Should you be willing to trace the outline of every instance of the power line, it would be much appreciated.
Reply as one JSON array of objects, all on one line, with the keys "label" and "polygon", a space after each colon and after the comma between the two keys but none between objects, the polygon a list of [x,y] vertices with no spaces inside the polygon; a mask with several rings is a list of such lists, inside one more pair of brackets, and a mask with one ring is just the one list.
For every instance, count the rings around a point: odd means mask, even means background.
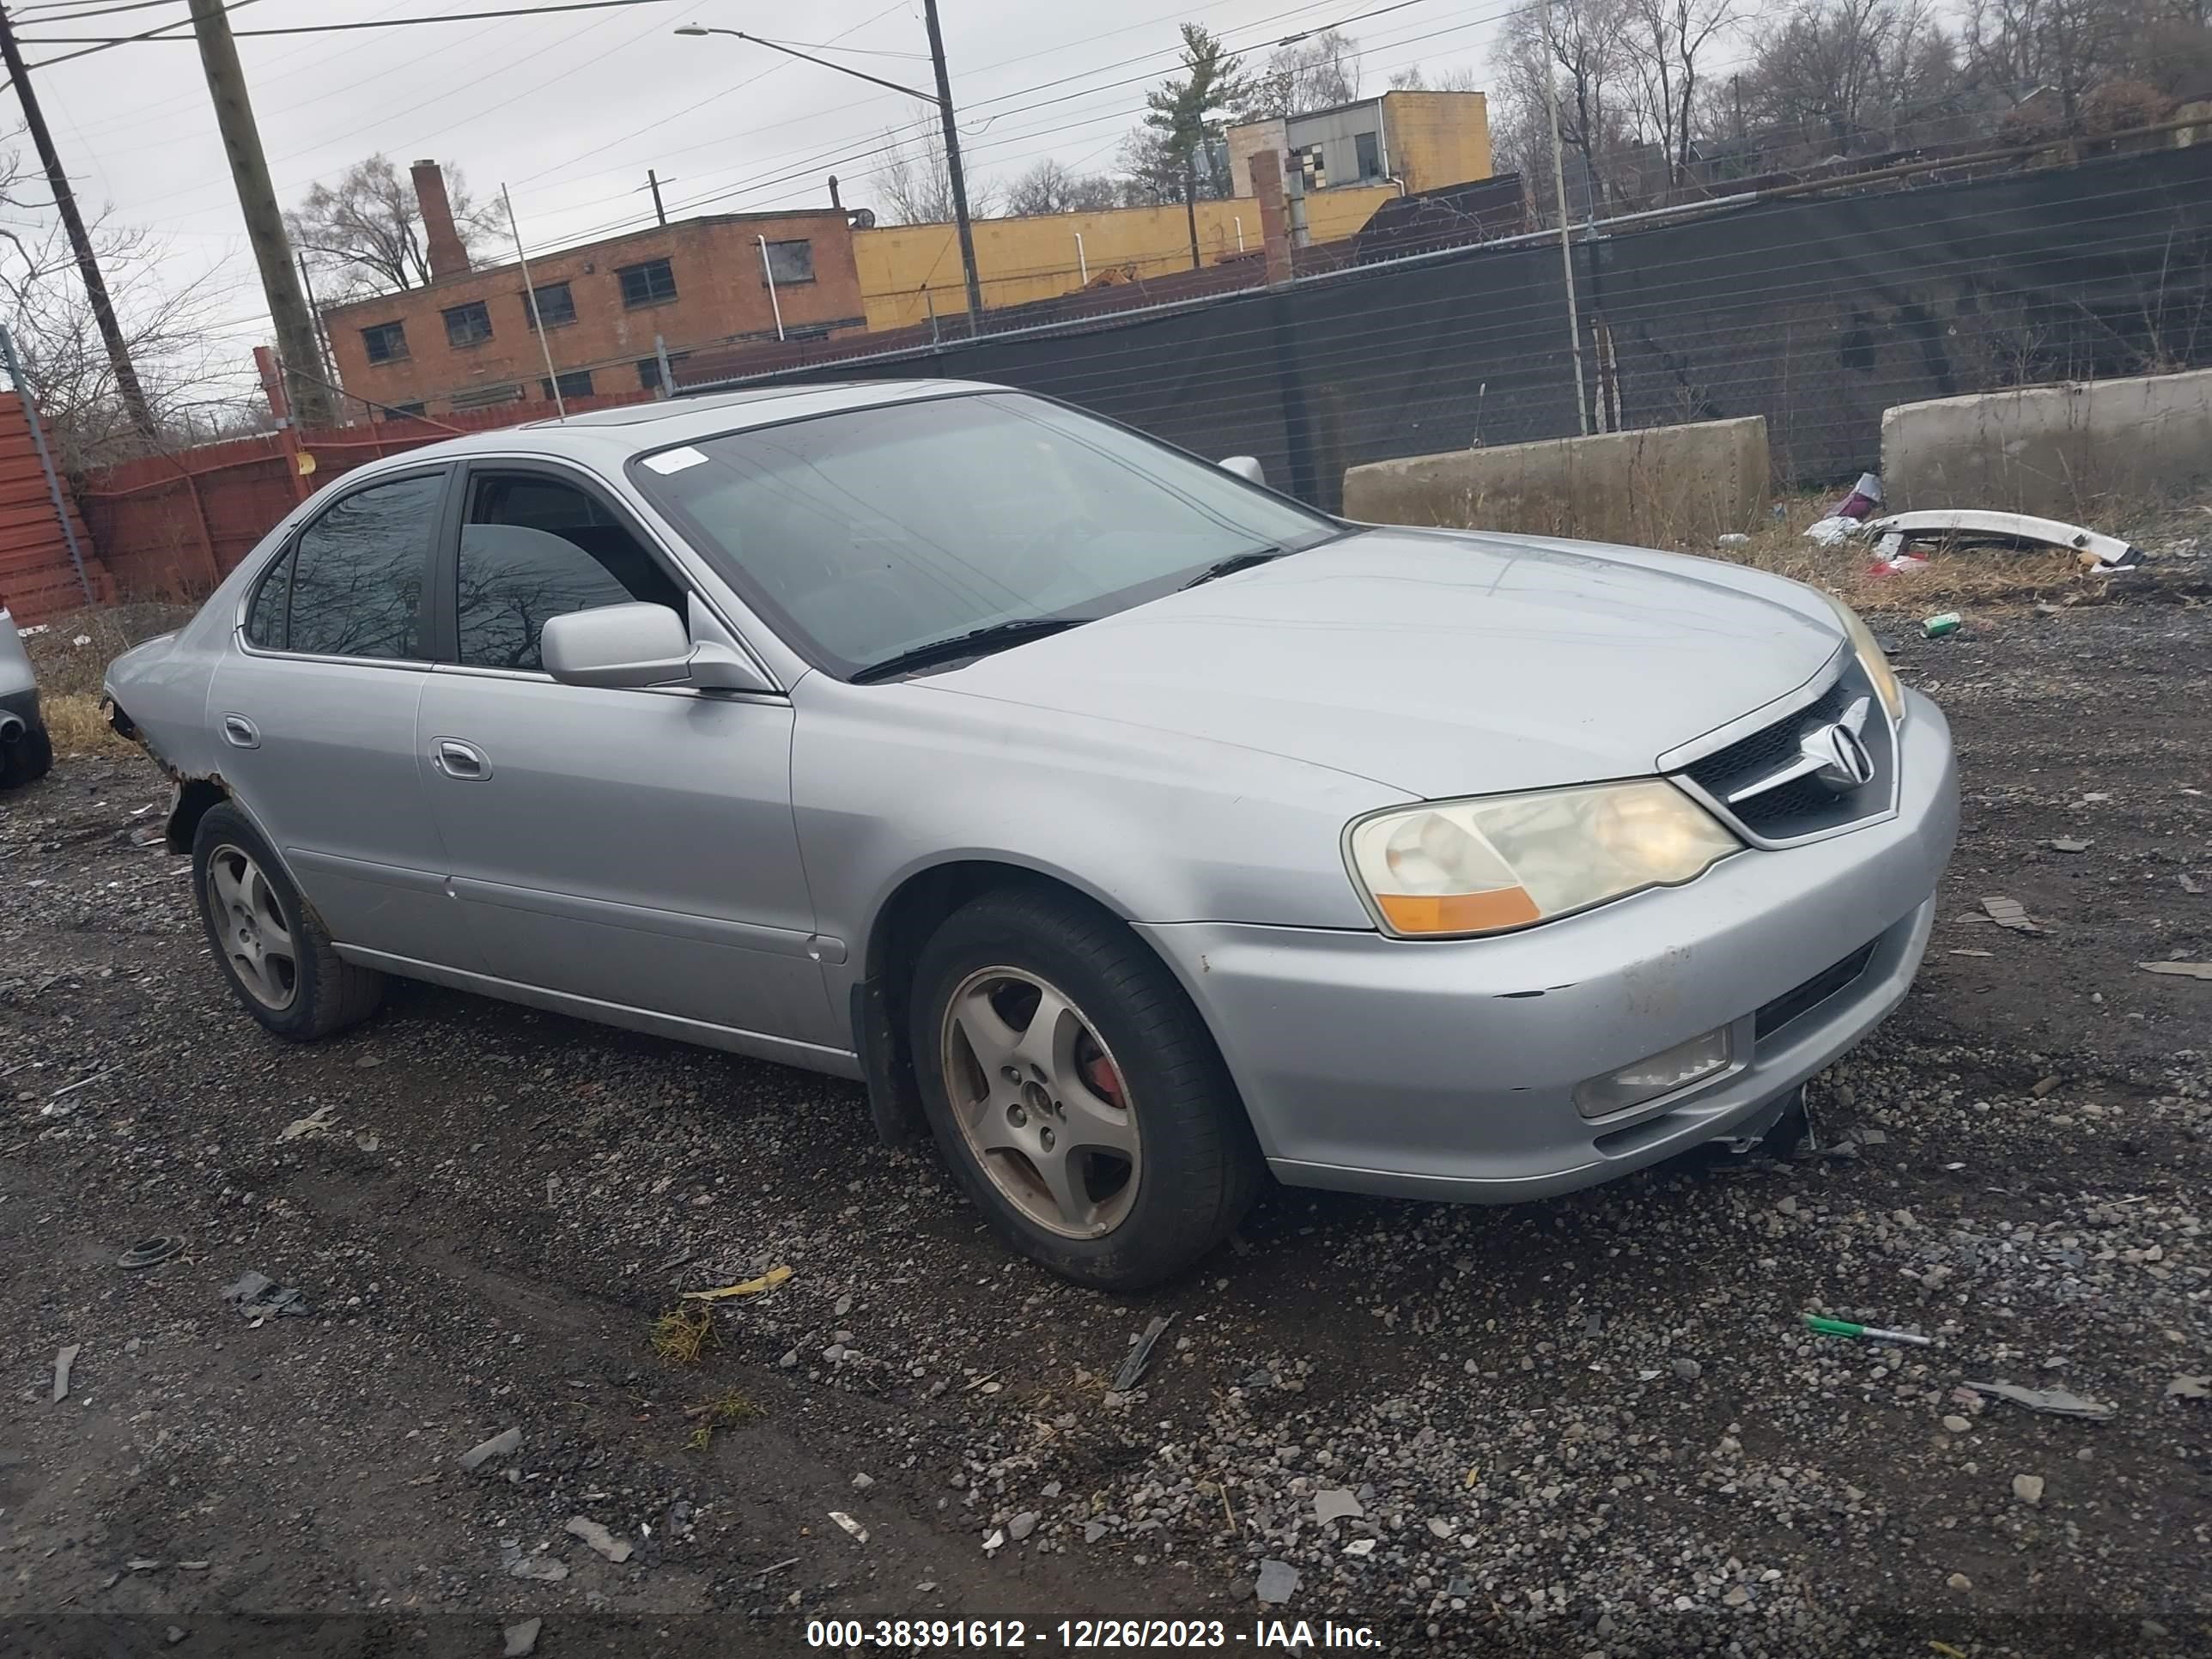
[{"label": "power line", "polygon": [[[154,6],[182,3],[182,0],[113,0],[90,9],[60,10],[54,0],[49,0],[46,5],[33,4],[19,7],[14,14],[17,20],[35,27],[47,22],[72,23],[90,18],[149,9]],[[88,0],[77,0],[80,4],[88,3]]]},{"label": "power line", "polygon": [[[892,154],[900,144],[858,139],[847,141],[847,145],[863,144],[866,148],[835,147],[769,177],[714,191],[672,204],[672,211],[687,210],[737,198],[750,198],[809,176],[823,167],[863,162]],[[1123,120],[1143,112],[1142,106],[1117,105],[1115,108],[1059,125],[1009,135],[1006,139],[972,147],[980,152],[1006,144],[1093,126],[1108,120]],[[1522,10],[1532,9],[1540,0],[1523,0],[1505,9],[1411,36],[1392,44],[1401,46],[1483,27]],[[1128,85],[1146,83],[1150,77],[1138,76],[999,111],[993,119],[1018,115]],[[598,240],[643,222],[633,213],[574,234],[563,245]],[[1417,3],[1419,0],[1401,0],[1401,3]],[[627,200],[626,195],[605,200]]]},{"label": "power line", "polygon": [[[71,123],[86,137],[130,131],[153,125],[173,125],[173,118],[162,112],[202,101],[197,87],[192,91],[137,107],[131,116],[117,119],[96,120],[82,125]],[[312,42],[258,61],[257,68],[265,71],[316,52]],[[411,0],[397,0],[379,15],[387,15],[409,3]],[[314,59],[318,64],[334,61],[337,52]],[[399,67],[414,67],[416,60],[410,58]],[[479,37],[471,34],[459,45]],[[295,104],[286,108],[302,107]]]},{"label": "power line", "polygon": [[[562,79],[599,65],[610,53],[574,65],[549,78],[533,82],[502,102],[473,109],[459,122],[414,135],[413,142],[421,143],[456,126],[482,118],[537,94]],[[436,105],[462,90],[459,87],[435,94],[405,109],[384,113],[362,125],[340,133],[322,135],[312,149],[275,157],[279,163],[296,160],[326,146],[372,131],[385,122]],[[578,27],[507,64],[511,70],[569,45],[592,31],[616,20],[611,16],[588,19]],[[204,184],[172,193],[166,200],[174,201],[214,186]],[[287,180],[288,190],[301,183],[313,183],[311,179]],[[634,45],[643,33],[624,45]]]},{"label": "power line", "polygon": [[[900,136],[908,129],[927,125],[927,119],[896,125],[881,134],[840,141],[828,147],[807,154],[804,159],[769,177],[692,197],[672,205],[672,211],[685,210],[736,198],[751,197],[810,176],[823,168],[865,162],[892,155],[904,141]],[[1003,147],[1006,143],[1059,132],[1075,131],[1108,120],[1121,120],[1141,112],[1141,109],[1119,105],[1114,109],[1060,125],[1008,135],[1007,138],[971,146],[979,152]],[[990,119],[994,121],[1127,85],[1144,83],[1150,78],[1140,75],[1064,94],[999,111]],[[563,238],[562,246],[574,246],[646,222],[638,216],[630,213],[572,233]],[[1413,36],[1391,44],[1400,46],[1480,27],[1534,2],[1522,0],[1522,5]],[[1306,4],[1239,27],[1247,30],[1278,21],[1282,17],[1314,8]],[[634,192],[626,191],[621,194],[596,199],[585,206],[629,201]],[[1398,10],[1425,0],[1396,0],[1395,3],[1376,10]],[[981,101],[987,104],[1023,95],[1022,90]],[[1071,76],[1040,84],[1045,86],[1062,83]],[[716,169],[722,172],[738,171],[733,169]],[[1121,64],[1103,66],[1110,69]],[[748,166],[757,167],[757,161]]]},{"label": "power line", "polygon": [[[597,144],[556,164],[514,181],[524,185],[560,171],[575,161],[603,152],[612,144],[623,144],[753,84],[786,68],[787,60],[777,59],[758,74],[720,89],[701,100],[605,143]],[[882,10],[832,37],[835,41],[869,26],[894,11],[903,9],[907,0],[894,0]],[[729,137],[750,136],[747,131],[709,141],[710,144],[726,143]],[[606,168],[634,174],[635,168],[626,165],[620,169]],[[772,127],[750,130],[750,131],[773,131]],[[680,149],[672,154],[687,154],[689,149]],[[706,148],[704,144],[688,149]]]},{"label": "power line", "polygon": [[[325,33],[409,26],[538,15],[673,3],[672,0],[556,0],[556,3],[471,12],[364,20],[337,23],[233,31],[236,39]],[[40,45],[92,45],[106,47],[153,39],[173,39],[157,30],[124,38],[44,36],[25,38]]]}]

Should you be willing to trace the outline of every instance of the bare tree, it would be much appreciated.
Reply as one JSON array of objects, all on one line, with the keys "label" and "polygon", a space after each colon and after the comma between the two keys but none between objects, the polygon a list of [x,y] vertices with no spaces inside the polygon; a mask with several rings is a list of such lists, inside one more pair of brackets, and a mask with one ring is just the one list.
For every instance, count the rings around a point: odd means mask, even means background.
[{"label": "bare tree", "polygon": [[[327,277],[331,296],[349,298],[428,285],[428,242],[410,177],[403,176],[390,160],[380,153],[349,167],[334,185],[318,183],[285,218],[288,236],[312,269]],[[491,208],[476,204],[458,167],[445,168],[448,198],[463,246],[472,252],[494,234]]]},{"label": "bare tree", "polygon": [[[1124,138],[1117,156],[1119,175],[1116,181],[1124,206],[1157,206],[1179,204],[1183,199],[1184,171],[1161,134],[1150,128],[1139,125]],[[1218,199],[1230,193],[1228,179],[1207,167],[1200,171],[1194,183],[1197,199]]]},{"label": "bare tree", "polygon": [[2064,127],[2070,131],[2080,126],[2081,98],[2094,86],[2128,62],[2133,45],[2150,29],[2155,9],[2140,0],[1970,0],[1966,33],[1969,58],[1978,77],[2016,102],[2046,87],[2057,94]]},{"label": "bare tree", "polygon": [[1763,125],[1796,128],[1808,144],[1840,155],[1888,144],[1899,131],[1939,112],[1958,90],[1954,49],[1924,0],[1800,0],[1796,7],[1755,36],[1752,64],[1741,76],[1741,90],[1748,117]]},{"label": "bare tree", "polygon": [[[907,137],[894,131],[884,134],[884,159],[873,175],[889,211],[881,216],[884,222],[897,224],[943,223],[955,219],[950,172],[941,132],[934,124],[933,110],[931,125]],[[965,179],[970,217],[990,218],[1002,210],[997,185],[980,180],[971,171]]]},{"label": "bare tree", "polygon": [[1498,118],[1493,121],[1493,149],[1502,165],[1528,178],[1547,177],[1553,163],[1545,88],[1547,76],[1557,88],[1562,149],[1570,186],[1586,189],[1594,210],[1606,191],[1608,162],[1633,137],[1634,68],[1626,42],[1627,0],[1559,0],[1549,7],[1523,6],[1510,15],[1501,30],[1497,50]]},{"label": "bare tree", "polygon": [[1473,68],[1468,65],[1451,65],[1437,70],[1430,70],[1417,64],[1393,72],[1387,83],[1392,90],[1460,92],[1472,92],[1483,90],[1482,82]]},{"label": "bare tree", "polygon": [[2212,0],[2173,0],[2155,9],[2151,21],[2134,41],[2129,72],[2135,77],[2175,98],[2197,96],[2212,87],[2212,26],[2205,15]]},{"label": "bare tree", "polygon": [[1009,215],[1025,216],[1097,210],[1123,205],[1121,185],[1109,177],[1075,174],[1049,157],[1024,173],[1006,187],[1005,210]]},{"label": "bare tree", "polygon": [[1723,42],[1737,24],[1736,0],[1628,0],[1621,43],[1634,71],[1644,136],[1661,144],[1668,158],[1669,183],[1680,183],[1690,160],[1695,113],[1701,88],[1700,70],[1717,44]]},{"label": "bare tree", "polygon": [[25,171],[15,149],[0,151],[0,208],[9,222],[0,229],[0,317],[14,338],[26,384],[54,435],[59,463],[72,471],[195,441],[232,420],[248,400],[240,380],[242,348],[220,343],[219,300],[205,276],[179,282],[170,248],[143,230],[118,226],[102,214],[88,228],[131,359],[155,422],[151,446],[127,410],[70,248],[40,180]]},{"label": "bare tree", "polygon": [[1241,113],[1248,119],[1294,115],[1354,101],[1358,96],[1362,76],[1358,42],[1339,29],[1330,28],[1279,46],[1270,53],[1253,82]]}]

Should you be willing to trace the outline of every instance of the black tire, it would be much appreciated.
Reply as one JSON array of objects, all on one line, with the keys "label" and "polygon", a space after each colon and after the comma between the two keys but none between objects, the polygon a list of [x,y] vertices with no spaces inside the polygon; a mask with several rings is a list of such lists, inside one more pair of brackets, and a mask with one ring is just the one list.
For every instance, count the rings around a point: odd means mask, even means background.
[{"label": "black tire", "polygon": [[[1188,1270],[1224,1239],[1250,1207],[1264,1182],[1265,1168],[1233,1081],[1198,1012],[1169,970],[1122,922],[1074,896],[1042,889],[1012,889],[980,896],[946,920],[922,951],[913,982],[908,1024],[921,1102],[939,1145],[961,1185],[1010,1248],[1072,1281],[1112,1291],[1140,1290]],[[1041,1225],[1000,1189],[962,1128],[948,1095],[945,1061],[947,1006],[973,976],[996,967],[1032,975],[1065,994],[1118,1068],[1141,1152],[1126,1212],[1103,1236],[1073,1238]]]},{"label": "black tire", "polygon": [[[359,1023],[376,1009],[383,994],[384,975],[345,962],[337,955],[330,934],[311,907],[307,904],[268,843],[243,812],[227,801],[211,807],[200,819],[193,839],[194,890],[211,951],[240,1004],[269,1031],[292,1041],[313,1042]],[[244,854],[258,872],[292,946],[289,1001],[277,1007],[252,988],[235,961],[213,873],[231,853]]]},{"label": "black tire", "polygon": [[49,774],[54,757],[50,733],[41,726],[30,726],[15,743],[0,745],[0,787],[18,787],[35,781]]}]

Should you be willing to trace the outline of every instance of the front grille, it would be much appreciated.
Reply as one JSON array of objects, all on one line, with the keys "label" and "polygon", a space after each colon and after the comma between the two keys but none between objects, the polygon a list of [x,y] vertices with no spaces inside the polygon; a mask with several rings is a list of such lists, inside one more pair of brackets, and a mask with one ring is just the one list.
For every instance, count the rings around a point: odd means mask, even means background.
[{"label": "front grille", "polygon": [[[1808,706],[1688,765],[1683,774],[1703,790],[1727,818],[1760,841],[1785,842],[1826,833],[1886,811],[1892,796],[1895,753],[1893,733],[1873,690],[1856,673],[1846,673]],[[1871,781],[1854,791],[1838,794],[1808,775],[1733,802],[1729,797],[1785,766],[1799,756],[1801,738],[1809,732],[1838,720],[1853,702],[1869,698],[1869,715],[1859,735],[1875,769]]]},{"label": "front grille", "polygon": [[1761,1041],[1844,990],[1865,973],[1879,941],[1870,941],[1832,965],[1759,1007],[1754,1017],[1755,1036]]}]

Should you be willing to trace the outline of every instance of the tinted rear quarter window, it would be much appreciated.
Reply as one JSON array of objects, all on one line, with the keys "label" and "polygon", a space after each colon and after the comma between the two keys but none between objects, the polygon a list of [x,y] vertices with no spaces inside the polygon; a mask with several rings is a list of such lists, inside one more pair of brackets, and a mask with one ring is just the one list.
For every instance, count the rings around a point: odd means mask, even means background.
[{"label": "tinted rear quarter window", "polygon": [[341,500],[302,531],[292,555],[286,649],[301,653],[402,660],[424,658],[421,632],[421,605],[425,574],[445,484],[443,475],[426,475],[373,486]]},{"label": "tinted rear quarter window", "polygon": [[282,650],[287,648],[287,621],[293,565],[292,550],[289,548],[262,578],[248,612],[245,634],[248,643],[264,649]]}]

